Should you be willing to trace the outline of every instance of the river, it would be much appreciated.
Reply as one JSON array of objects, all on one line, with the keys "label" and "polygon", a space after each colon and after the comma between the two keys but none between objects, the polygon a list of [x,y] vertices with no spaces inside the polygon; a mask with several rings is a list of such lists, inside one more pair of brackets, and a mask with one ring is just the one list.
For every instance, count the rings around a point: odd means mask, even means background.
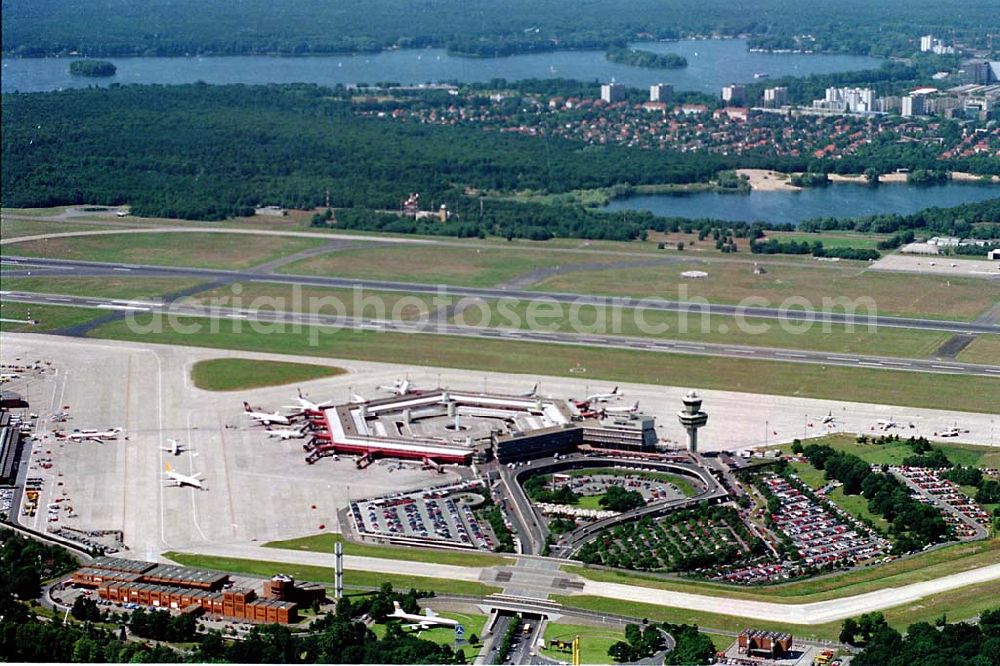
[{"label": "river", "polygon": [[671,83],[679,90],[692,90],[718,94],[722,86],[735,82],[753,82],[755,74],[767,74],[772,78],[788,75],[798,76],[877,68],[882,63],[879,59],[863,56],[749,53],[744,40],[728,40],[688,40],[677,42],[638,43],[634,46],[661,53],[674,52],[687,58],[689,65],[683,69],[659,70],[640,68],[608,62],[603,51],[566,51],[495,58],[469,58],[452,56],[439,49],[385,51],[376,54],[294,57],[259,56],[111,58],[118,70],[114,77],[96,79],[69,75],[69,58],[2,58],[2,92],[32,92],[112,84],[177,84],[201,81],[212,84],[244,83],[251,84],[306,82],[325,85],[390,82],[411,85],[443,81],[478,82],[494,79],[561,78],[604,82],[613,80],[641,88],[657,82]]},{"label": "river", "polygon": [[613,200],[604,211],[645,210],[666,217],[704,218],[751,222],[759,220],[777,224],[784,223],[796,224],[806,219],[821,217],[851,217],[890,213],[909,214],[931,207],[947,207],[984,200],[1000,196],[1000,186],[965,182],[950,182],[942,185],[921,186],[893,183],[870,187],[864,185],[840,183],[797,191],[753,191],[749,194],[706,192],[678,194],[639,195]]}]

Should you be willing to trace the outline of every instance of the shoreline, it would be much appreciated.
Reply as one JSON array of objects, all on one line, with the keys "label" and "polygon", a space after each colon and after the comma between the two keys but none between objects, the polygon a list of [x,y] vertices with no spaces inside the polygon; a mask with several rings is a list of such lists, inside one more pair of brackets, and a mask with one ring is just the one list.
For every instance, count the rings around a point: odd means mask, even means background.
[{"label": "shoreline", "polygon": [[[807,188],[793,186],[788,180],[797,173],[785,173],[762,169],[738,169],[737,173],[747,177],[751,191],[770,192],[797,192]],[[949,181],[962,183],[995,184],[1000,184],[1000,176],[990,176],[988,182],[981,176],[972,173],[955,171],[950,173]],[[867,178],[862,174],[845,175],[841,174],[827,174],[831,184],[850,184],[867,185]],[[879,175],[879,184],[909,184],[907,180],[907,173],[893,173]]]}]

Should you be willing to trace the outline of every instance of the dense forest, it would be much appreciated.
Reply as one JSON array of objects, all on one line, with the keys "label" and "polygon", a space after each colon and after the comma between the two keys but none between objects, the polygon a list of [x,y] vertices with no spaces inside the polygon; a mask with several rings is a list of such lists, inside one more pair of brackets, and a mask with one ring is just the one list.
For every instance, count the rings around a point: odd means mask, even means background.
[{"label": "dense forest", "polygon": [[84,59],[71,61],[69,70],[72,75],[94,77],[108,77],[112,76],[116,73],[117,69],[115,65],[108,61]]},{"label": "dense forest", "polygon": [[[446,127],[357,116],[348,101],[351,92],[304,84],[260,86],[190,84],[179,86],[118,86],[46,93],[3,95],[1,205],[19,207],[88,203],[112,205],[129,204],[136,215],[212,220],[251,213],[260,204],[308,209],[323,205],[327,191],[341,227],[466,236],[486,234],[540,239],[564,236],[629,240],[641,237],[645,230],[673,227],[679,222],[659,220],[648,213],[605,214],[574,205],[552,205],[482,197],[479,192],[533,191],[558,193],[587,188],[613,188],[623,192],[638,184],[707,182],[735,166],[754,166],[788,171],[840,169],[848,159],[833,164],[804,158],[762,159],[711,154],[654,151],[620,146],[588,146],[566,139],[529,137],[468,127]],[[447,224],[377,212],[396,211],[410,192],[419,192],[432,209],[445,203],[454,214]],[[920,166],[924,163],[893,152],[879,167]],[[816,221],[817,229],[857,223]],[[996,220],[995,211],[983,214],[974,221]]]},{"label": "dense forest", "polygon": [[947,617],[941,617],[934,627],[925,621],[909,625],[905,637],[886,623],[880,612],[861,617],[861,623],[851,619],[845,620],[841,640],[854,638],[860,628],[864,642],[864,649],[851,662],[856,666],[896,666],[961,664],[965,666],[988,666],[997,664],[1000,651],[1000,608],[995,608],[981,613],[978,623],[947,623]]},{"label": "dense forest", "polygon": [[964,0],[958,12],[956,0],[839,0],[836,4],[819,0],[755,0],[751,12],[746,6],[724,0],[623,0],[612,3],[601,0],[505,0],[501,3],[466,0],[407,1],[403,0],[345,0],[338,2],[291,0],[275,3],[262,0],[160,0],[112,2],[98,0],[3,0],[3,53],[24,56],[61,55],[76,52],[89,56],[166,55],[279,53],[292,55],[375,50],[394,47],[447,47],[451,52],[485,57],[567,48],[609,49],[636,38],[671,39],[694,35],[751,36],[751,47],[906,56],[916,51],[920,34],[933,33],[980,46],[987,45],[987,33],[1000,31],[994,0]]},{"label": "dense forest", "polygon": [[630,48],[616,48],[608,51],[606,57],[608,61],[632,66],[656,69],[671,69],[687,67],[688,61],[684,57],[674,53],[661,54],[645,50]]}]

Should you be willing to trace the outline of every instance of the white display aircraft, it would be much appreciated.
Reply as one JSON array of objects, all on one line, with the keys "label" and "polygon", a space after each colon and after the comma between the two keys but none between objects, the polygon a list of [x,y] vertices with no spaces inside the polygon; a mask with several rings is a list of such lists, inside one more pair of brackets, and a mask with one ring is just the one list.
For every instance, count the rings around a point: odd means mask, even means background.
[{"label": "white display aircraft", "polygon": [[282,415],[277,411],[270,413],[256,411],[250,406],[248,402],[243,402],[245,414],[259,423],[266,426],[274,424],[283,425],[290,425],[291,422],[289,417]]},{"label": "white display aircraft", "polygon": [[461,623],[456,620],[445,618],[440,616],[429,608],[424,608],[424,615],[412,614],[407,613],[402,610],[398,601],[394,601],[394,612],[386,617],[395,618],[413,623],[408,627],[413,628],[419,628],[424,630],[436,627],[453,627]]},{"label": "white display aircraft", "polygon": [[171,465],[168,463],[165,468],[166,480],[174,482],[177,487],[190,486],[199,489],[204,489],[203,483],[200,477],[202,476],[199,472],[192,475],[187,475],[174,471]]},{"label": "white display aircraft", "polygon": [[637,412],[639,408],[639,401],[637,400],[631,405],[616,407],[607,407],[602,410],[608,414],[631,414]]},{"label": "white display aircraft", "polygon": [[300,439],[305,437],[305,433],[306,425],[303,425],[298,428],[275,428],[267,427],[267,437],[277,437],[283,440],[293,439]]},{"label": "white display aircraft", "polygon": [[61,439],[75,441],[93,441],[99,443],[110,440],[116,440],[119,434],[123,432],[123,428],[118,427],[104,431],[100,431],[92,429],[79,430],[67,433],[63,432],[56,435],[57,439]]},{"label": "white display aircraft", "polygon": [[395,380],[392,385],[377,386],[378,390],[383,390],[391,392],[395,395],[400,396],[406,395],[416,391],[416,387],[411,383],[409,379],[403,380]]},{"label": "white display aircraft", "polygon": [[181,443],[175,439],[167,439],[170,446],[166,447],[160,447],[160,450],[168,452],[172,455],[176,456],[186,451],[185,445]]},{"label": "white display aircraft", "polygon": [[601,394],[595,394],[587,397],[585,401],[591,403],[598,402],[608,402],[621,397],[624,396],[624,392],[617,386],[612,389],[611,393]]}]

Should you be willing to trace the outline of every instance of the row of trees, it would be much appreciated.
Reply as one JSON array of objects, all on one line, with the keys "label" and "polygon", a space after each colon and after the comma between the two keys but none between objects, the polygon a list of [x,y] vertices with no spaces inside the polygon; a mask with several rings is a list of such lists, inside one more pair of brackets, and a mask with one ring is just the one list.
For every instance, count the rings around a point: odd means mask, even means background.
[{"label": "row of trees", "polygon": [[630,663],[651,657],[664,648],[665,638],[662,631],[655,625],[648,625],[644,627],[634,624],[627,624],[625,628],[625,640],[614,643],[608,650],[608,655],[618,662],[625,662]]},{"label": "row of trees", "polygon": [[832,257],[866,261],[878,259],[881,255],[878,251],[867,248],[856,248],[844,247],[826,248],[821,241],[782,241],[773,238],[759,242],[751,239],[750,249],[753,254],[790,254],[801,255],[810,254],[815,257]]},{"label": "row of trees", "polygon": [[832,230],[844,230],[877,233],[894,233],[907,230],[923,230],[930,233],[981,239],[1000,239],[1000,197],[980,202],[965,204],[947,208],[934,207],[908,215],[886,214],[849,218],[822,218],[806,220],[799,225],[799,230],[813,232]]}]

